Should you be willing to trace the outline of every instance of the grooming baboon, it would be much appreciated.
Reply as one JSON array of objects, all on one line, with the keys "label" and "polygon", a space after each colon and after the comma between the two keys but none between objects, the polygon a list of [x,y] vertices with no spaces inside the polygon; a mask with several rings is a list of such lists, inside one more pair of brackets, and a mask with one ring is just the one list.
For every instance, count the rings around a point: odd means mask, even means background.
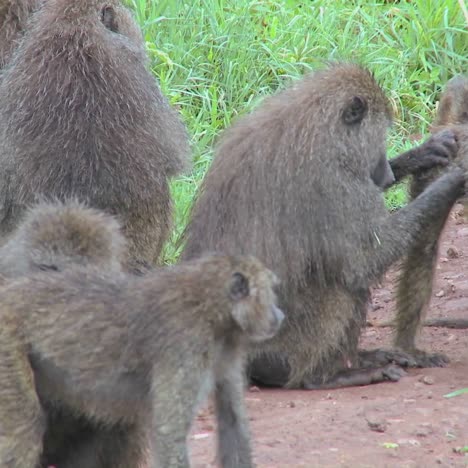
[{"label": "grooming baboon", "polygon": [[146,58],[141,33],[130,13],[118,0],[48,0],[36,13],[0,83],[0,159],[1,235],[9,234],[15,228],[26,205],[34,201],[38,194],[60,199],[75,197],[91,206],[118,216],[129,244],[130,265],[155,264],[171,225],[171,201],[167,179],[181,170],[187,160],[188,144],[186,131],[177,114],[169,105],[146,66]]},{"label": "grooming baboon", "polygon": [[[151,467],[189,467],[186,439],[196,407],[214,383],[219,435],[219,455],[222,467],[252,467],[247,418],[243,403],[243,350],[248,342],[256,342],[271,338],[277,332],[284,317],[275,304],[274,286],[277,278],[253,257],[231,257],[220,255],[210,255],[201,259],[156,271],[140,279],[121,273],[105,273],[98,269],[77,267],[57,275],[41,273],[11,281],[1,289],[0,366],[0,466],[5,467],[35,468],[41,455],[42,438],[45,430],[45,413],[49,406],[67,408],[77,415],[107,427],[115,427],[133,435],[124,447],[119,440],[108,440],[104,466],[118,468],[136,467],[146,448],[145,429],[151,427]],[[84,461],[75,460],[75,466],[88,466]]]},{"label": "grooming baboon", "polygon": [[[231,254],[248,253],[256,256],[280,276],[282,285],[279,296],[281,306],[289,313],[279,336],[254,348],[250,354],[250,376],[256,382],[267,385],[311,388],[368,384],[388,379],[397,380],[403,373],[402,369],[387,363],[393,360],[406,365],[410,358],[404,353],[379,350],[358,353],[358,339],[365,320],[370,285],[398,260],[433,222],[446,215],[463,190],[464,176],[462,169],[455,169],[436,181],[417,200],[392,215],[385,208],[382,191],[394,178],[386,158],[386,134],[391,118],[387,99],[369,72],[353,64],[335,64],[304,79],[291,88],[276,95],[224,133],[195,205],[185,236],[187,243],[182,258],[193,258],[208,250],[217,250]],[[439,145],[456,150],[455,137],[445,135],[431,139],[429,144]]]},{"label": "grooming baboon", "polygon": [[[442,354],[433,354],[417,349],[416,344],[416,336],[427,310],[432,292],[433,279],[438,256],[438,247],[440,235],[445,224],[448,212],[432,224],[425,232],[421,233],[420,241],[412,246],[402,266],[402,270],[399,280],[397,294],[397,311],[395,345],[399,348],[413,355],[420,366],[443,366],[448,362],[448,358]],[[449,81],[441,97],[436,118],[431,130],[434,132],[449,127],[448,132],[455,132],[458,139],[459,148],[455,163],[466,166],[468,162],[468,77],[462,76],[457,76]],[[429,183],[441,174],[441,169],[433,169],[414,175],[410,188],[410,194],[412,199],[416,198],[425,188]]]},{"label": "grooming baboon", "polygon": [[6,277],[19,276],[43,270],[56,271],[62,271],[75,265],[93,265],[101,268],[115,271],[121,269],[121,265],[125,252],[125,240],[120,231],[121,227],[113,217],[74,200],[63,202],[42,202],[30,208],[9,240],[0,250],[0,273]]},{"label": "grooming baboon", "polygon": [[6,65],[9,60],[12,53],[17,46],[20,39],[25,29],[32,12],[37,8],[42,0],[0,0],[0,70]]}]

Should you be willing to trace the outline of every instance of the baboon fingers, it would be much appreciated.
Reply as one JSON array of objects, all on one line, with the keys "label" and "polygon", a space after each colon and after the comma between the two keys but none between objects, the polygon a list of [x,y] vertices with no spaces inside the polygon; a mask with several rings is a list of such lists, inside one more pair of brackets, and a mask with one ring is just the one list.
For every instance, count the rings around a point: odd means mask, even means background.
[{"label": "baboon fingers", "polygon": [[374,379],[373,383],[383,382],[381,381],[389,380],[395,382],[400,380],[400,378],[406,375],[406,373],[403,368],[393,364],[389,364],[381,369],[377,369],[374,376],[375,380]]},{"label": "baboon fingers", "polygon": [[411,354],[401,350],[393,349],[376,349],[372,350],[359,350],[360,367],[367,368],[374,368],[384,366],[390,363],[394,363],[402,367],[417,367],[417,363]]}]

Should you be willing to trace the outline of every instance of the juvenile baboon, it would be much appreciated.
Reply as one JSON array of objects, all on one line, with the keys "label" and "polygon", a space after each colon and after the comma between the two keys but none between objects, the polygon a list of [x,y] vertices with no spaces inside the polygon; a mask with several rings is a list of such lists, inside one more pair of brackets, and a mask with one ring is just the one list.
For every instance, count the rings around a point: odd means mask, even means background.
[{"label": "juvenile baboon", "polygon": [[[447,218],[448,213],[438,219],[421,235],[420,241],[412,246],[402,266],[402,271],[398,282],[397,299],[396,334],[394,342],[397,347],[409,353],[415,357],[420,367],[443,366],[448,362],[448,358],[442,354],[425,352],[416,348],[416,336],[427,310],[432,292],[433,279],[438,256],[439,239]],[[468,77],[462,76],[456,76],[449,81],[441,97],[436,118],[431,130],[433,132],[446,128],[450,128],[449,132],[455,132],[458,139],[459,149],[454,164],[461,164],[466,166],[468,162]],[[416,198],[425,188],[429,183],[441,174],[441,169],[433,169],[414,175],[410,188],[410,195],[412,199]]]},{"label": "juvenile baboon", "polygon": [[8,61],[13,51],[17,46],[20,39],[25,29],[32,12],[37,8],[42,0],[0,0],[0,71]]},{"label": "juvenile baboon", "polygon": [[[358,352],[358,339],[365,320],[370,285],[398,260],[429,226],[448,212],[463,189],[464,175],[462,169],[454,169],[431,185],[423,194],[403,209],[391,215],[385,208],[381,189],[393,182],[393,175],[386,158],[386,133],[391,121],[390,109],[384,93],[367,70],[352,64],[335,64],[304,79],[289,89],[266,100],[264,104],[224,133],[211,166],[205,178],[185,235],[187,241],[183,258],[193,258],[211,249],[233,254],[249,253],[256,256],[279,275],[282,284],[279,294],[280,305],[288,313],[285,323],[277,337],[254,347],[250,354],[250,377],[256,382],[266,385],[311,388],[369,384],[387,379],[398,380],[404,371],[388,362],[409,363],[406,353],[380,350]],[[455,137],[451,134],[447,148],[456,147]],[[439,137],[435,137],[428,143],[440,145]]]},{"label": "juvenile baboon", "polygon": [[25,214],[17,229],[6,243],[0,250],[0,274],[9,277],[19,276],[43,270],[56,271],[62,271],[75,265],[92,265],[105,269],[116,271],[120,270],[126,247],[125,239],[120,231],[121,227],[114,217],[96,209],[90,208],[75,200],[70,200],[64,203],[59,201],[51,202],[43,201],[31,207]]},{"label": "juvenile baboon", "polygon": [[[0,250],[0,274],[4,278],[21,276],[40,271],[61,272],[76,265],[93,266],[110,271],[120,271],[126,245],[119,223],[112,216],[88,207],[76,200],[70,200],[65,203],[43,201],[27,210],[17,229],[5,245]],[[105,442],[105,437],[124,438],[125,434],[120,431],[112,431],[100,428],[66,411],[54,409],[49,411],[47,415],[48,419],[47,430],[44,437],[43,467],[49,468],[48,458],[56,459],[64,464],[75,459],[76,455],[92,451],[91,448]],[[85,465],[90,468],[99,467],[98,461],[92,463],[90,454]]]},{"label": "juvenile baboon", "polygon": [[[116,445],[106,453],[105,467],[126,468],[137,466],[146,448],[146,439],[140,437],[147,427],[151,428],[151,467],[189,467],[186,439],[197,404],[202,402],[210,387],[214,386],[218,421],[220,462],[223,467],[252,467],[247,418],[243,403],[243,350],[248,342],[256,342],[271,338],[278,331],[284,316],[275,303],[276,276],[252,257],[211,256],[156,271],[140,279],[121,273],[105,273],[97,269],[80,267],[69,269],[58,275],[41,273],[9,282],[0,292],[0,353],[0,466],[5,467],[35,468],[41,455],[46,410],[50,406],[67,408],[75,414],[102,426],[119,428],[134,435],[123,448],[119,440],[107,442]],[[76,466],[89,466],[75,459]]]},{"label": "juvenile baboon", "polygon": [[155,264],[171,224],[171,200],[167,178],[178,173],[185,164],[189,150],[185,127],[160,91],[154,78],[146,66],[146,57],[141,33],[130,13],[118,0],[48,0],[36,13],[0,84],[0,201],[0,234],[7,235],[16,227],[24,209],[40,195],[61,199],[75,197],[91,206],[118,216],[129,244],[130,265]]}]

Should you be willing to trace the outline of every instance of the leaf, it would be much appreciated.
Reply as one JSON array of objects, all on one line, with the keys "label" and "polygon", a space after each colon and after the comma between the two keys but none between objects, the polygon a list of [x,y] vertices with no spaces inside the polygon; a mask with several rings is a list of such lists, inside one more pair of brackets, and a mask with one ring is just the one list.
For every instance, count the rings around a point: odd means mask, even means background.
[{"label": "leaf", "polygon": [[385,442],[382,444],[384,448],[393,449],[398,448],[399,446],[399,444],[390,442]]},{"label": "leaf", "polygon": [[457,390],[455,391],[444,395],[445,398],[450,398],[461,395],[467,393],[468,393],[468,388],[462,388],[464,389]]}]

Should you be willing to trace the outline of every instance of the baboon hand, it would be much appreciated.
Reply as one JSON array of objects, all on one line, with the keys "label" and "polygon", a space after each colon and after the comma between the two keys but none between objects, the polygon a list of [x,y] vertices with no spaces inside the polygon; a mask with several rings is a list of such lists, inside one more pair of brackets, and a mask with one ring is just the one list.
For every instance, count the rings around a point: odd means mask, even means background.
[{"label": "baboon hand", "polygon": [[422,144],[419,148],[417,171],[430,169],[436,166],[447,166],[456,156],[459,148],[456,134],[450,129],[445,129],[430,137],[427,141]]},{"label": "baboon hand", "polygon": [[404,369],[394,364],[389,364],[381,369],[380,371],[382,375],[382,379],[376,381],[382,381],[386,380],[393,381],[395,382],[400,380],[400,378],[406,375],[406,373]]},{"label": "baboon hand", "polygon": [[416,349],[410,352],[416,362],[416,367],[422,368],[439,367],[445,367],[450,361],[448,357],[444,354],[438,353],[429,353],[419,349]]}]

